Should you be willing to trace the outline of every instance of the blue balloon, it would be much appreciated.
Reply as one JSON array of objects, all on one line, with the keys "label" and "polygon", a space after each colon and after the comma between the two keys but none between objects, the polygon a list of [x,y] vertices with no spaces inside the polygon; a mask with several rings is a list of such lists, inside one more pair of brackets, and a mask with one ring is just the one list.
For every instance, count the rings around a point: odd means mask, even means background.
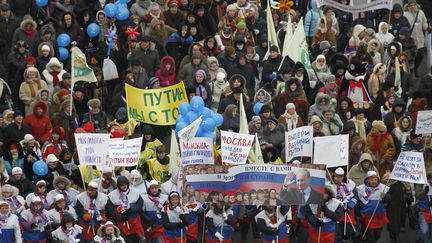
[{"label": "blue balloon", "polygon": [[190,103],[192,111],[199,113],[202,113],[202,109],[204,108],[204,100],[199,96],[195,96],[191,99]]},{"label": "blue balloon", "polygon": [[178,108],[180,115],[184,117],[189,111],[191,111],[190,105],[186,102],[184,102],[180,104]]},{"label": "blue balloon", "polygon": [[116,16],[117,12],[117,7],[118,9],[117,5],[113,4],[114,3],[110,3],[106,5],[105,6],[104,10],[107,17],[112,17]]},{"label": "blue balloon", "polygon": [[117,10],[116,17],[118,20],[123,21],[128,19],[129,15],[129,10],[125,7],[119,7]]},{"label": "blue balloon", "polygon": [[220,126],[222,125],[224,120],[222,115],[217,113],[216,112],[213,116],[213,120],[214,120],[216,126]]},{"label": "blue balloon", "polygon": [[35,1],[37,6],[40,8],[44,7],[48,4],[48,0],[37,0]]},{"label": "blue balloon", "polygon": [[64,33],[60,34],[57,38],[57,43],[59,47],[66,47],[71,43],[71,39],[69,35]]},{"label": "blue balloon", "polygon": [[187,126],[189,125],[185,122],[178,122],[176,125],[176,129],[174,129],[178,132]]},{"label": "blue balloon", "polygon": [[195,137],[203,137],[206,132],[202,127],[199,127],[196,134],[195,133]]},{"label": "blue balloon", "polygon": [[253,110],[256,115],[259,115],[261,110],[262,106],[264,106],[264,104],[260,102],[258,102],[254,105]]},{"label": "blue balloon", "polygon": [[39,176],[44,176],[48,174],[48,168],[47,164],[43,161],[39,160],[40,161],[36,161],[32,166],[32,169],[35,174]]},{"label": "blue balloon", "polygon": [[69,55],[69,51],[65,48],[64,47],[60,47],[59,50],[59,59],[60,61],[64,61],[64,60],[68,59]]},{"label": "blue balloon", "polygon": [[191,123],[196,120],[199,116],[198,114],[192,111],[191,111],[186,114],[186,118],[189,122],[190,123]]},{"label": "blue balloon", "polygon": [[95,23],[90,23],[92,24],[88,25],[87,29],[87,33],[90,38],[93,38],[99,35],[100,31],[100,29],[99,25]]},{"label": "blue balloon", "polygon": [[210,118],[212,117],[213,113],[214,112],[210,109],[206,107],[204,107],[203,110],[202,114],[203,118],[203,119]]},{"label": "blue balloon", "polygon": [[186,123],[187,123],[186,119],[182,116],[180,116],[182,115],[178,116],[176,120],[176,124],[179,123],[183,122]]},{"label": "blue balloon", "polygon": [[209,132],[213,132],[215,128],[215,121],[211,118],[206,118],[208,119],[204,119],[201,124],[200,127],[204,128],[202,129]]},{"label": "blue balloon", "polygon": [[117,1],[120,2],[122,4],[126,4],[130,2],[132,0],[121,0]]}]

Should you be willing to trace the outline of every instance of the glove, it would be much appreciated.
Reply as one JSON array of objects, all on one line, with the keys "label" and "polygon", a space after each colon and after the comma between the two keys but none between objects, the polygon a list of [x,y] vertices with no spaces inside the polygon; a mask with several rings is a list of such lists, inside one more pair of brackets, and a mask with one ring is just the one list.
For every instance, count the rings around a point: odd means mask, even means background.
[{"label": "glove", "polygon": [[317,227],[321,227],[323,225],[323,221],[322,220],[318,220],[316,224]]},{"label": "glove", "polygon": [[270,227],[276,229],[278,228],[278,225],[276,224],[270,224]]},{"label": "glove", "polygon": [[32,223],[30,227],[32,228],[30,229],[33,229],[37,227],[38,226],[34,223]]},{"label": "glove", "polygon": [[429,201],[428,204],[429,207],[432,207],[432,201]]},{"label": "glove", "polygon": [[351,210],[351,208],[347,207],[343,210],[348,214],[349,214]]},{"label": "glove", "polygon": [[429,186],[426,186],[424,189],[425,194],[429,194],[428,193],[430,189]]},{"label": "glove", "polygon": [[380,196],[381,196],[381,200],[382,199],[385,197],[386,193],[382,192]]},{"label": "glove", "polygon": [[184,224],[182,223],[177,223],[177,228],[179,228],[179,229],[184,227]]},{"label": "glove", "polygon": [[255,35],[257,35],[261,32],[257,29],[254,29],[253,31]]},{"label": "glove", "polygon": [[220,234],[222,233],[216,232],[215,235],[215,237],[219,239],[219,241],[223,241],[224,239],[224,237]]},{"label": "glove", "polygon": [[327,207],[324,203],[323,205],[321,205],[320,209],[323,213],[324,212],[327,210]]},{"label": "glove", "polygon": [[224,220],[226,221],[228,218],[228,216],[224,211],[223,216]]},{"label": "glove", "polygon": [[128,219],[127,215],[122,214],[120,218],[120,221],[123,222],[127,221]]},{"label": "glove", "polygon": [[271,72],[273,73],[269,75],[270,79],[270,80],[274,80],[276,77],[276,72]]}]

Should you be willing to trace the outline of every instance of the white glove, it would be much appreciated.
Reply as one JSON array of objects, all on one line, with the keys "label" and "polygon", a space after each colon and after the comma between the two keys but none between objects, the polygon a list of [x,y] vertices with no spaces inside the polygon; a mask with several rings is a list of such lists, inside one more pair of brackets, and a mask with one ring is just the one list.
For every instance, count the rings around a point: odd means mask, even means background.
[{"label": "white glove", "polygon": [[254,29],[253,31],[255,35],[257,35],[261,32],[257,29]]},{"label": "white glove", "polygon": [[276,224],[270,224],[271,229],[272,228],[276,228],[274,229],[278,228],[278,225]]},{"label": "white glove", "polygon": [[228,218],[228,216],[224,211],[223,216],[224,220],[227,220]]},{"label": "white glove", "polygon": [[216,232],[215,234],[216,238],[217,238],[221,241],[225,240],[224,239],[224,237],[220,234],[222,233]]}]

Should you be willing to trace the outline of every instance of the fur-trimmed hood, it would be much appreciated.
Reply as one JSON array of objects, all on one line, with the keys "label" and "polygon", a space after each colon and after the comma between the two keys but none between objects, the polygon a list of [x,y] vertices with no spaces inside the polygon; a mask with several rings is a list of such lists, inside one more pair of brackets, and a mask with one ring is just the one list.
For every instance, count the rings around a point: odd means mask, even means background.
[{"label": "fur-trimmed hood", "polygon": [[63,69],[63,65],[56,57],[52,57],[46,66],[46,70],[49,72],[51,72],[51,68],[54,66],[58,66],[61,71]]},{"label": "fur-trimmed hood", "polygon": [[71,184],[70,180],[67,178],[63,176],[59,176],[55,178],[53,182],[53,186],[55,189],[59,189],[58,188],[57,184],[60,182],[64,182],[65,184],[65,190],[68,190],[70,188]]},{"label": "fur-trimmed hood", "polygon": [[23,18],[23,19],[20,24],[20,29],[23,30],[24,30],[25,26],[28,24],[32,24],[32,29],[36,31],[37,27],[37,24],[30,15],[25,15]]}]

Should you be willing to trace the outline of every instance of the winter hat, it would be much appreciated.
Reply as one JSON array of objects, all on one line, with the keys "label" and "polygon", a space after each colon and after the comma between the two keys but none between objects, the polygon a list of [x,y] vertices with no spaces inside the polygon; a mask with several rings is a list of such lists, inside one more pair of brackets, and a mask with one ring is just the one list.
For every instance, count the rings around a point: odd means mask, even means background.
[{"label": "winter hat", "polygon": [[223,72],[218,72],[216,76],[216,80],[220,82],[224,82],[226,77],[226,74]]},{"label": "winter hat", "polygon": [[371,154],[367,153],[363,153],[360,158],[359,161],[360,163],[366,161],[368,161],[372,163],[373,162],[373,158],[372,158]]},{"label": "winter hat", "polygon": [[104,174],[109,173],[113,173],[112,169],[109,167],[103,167],[102,172]]},{"label": "winter hat", "polygon": [[326,60],[326,57],[323,55],[321,54],[317,56],[316,59],[316,60],[321,59]]},{"label": "winter hat", "polygon": [[[88,185],[88,187],[91,187],[97,189],[98,187],[98,183],[94,181],[91,181]],[[109,168],[108,166],[107,168]]]},{"label": "winter hat", "polygon": [[267,112],[265,111],[270,111],[271,113],[272,110],[270,106],[266,104],[262,106],[260,110],[260,113]]},{"label": "winter hat", "polygon": [[408,0],[407,3],[408,4],[412,4],[413,3],[417,4],[416,0]]},{"label": "winter hat", "polygon": [[267,124],[269,123],[273,123],[276,127],[278,125],[278,121],[274,118],[273,117],[267,120]]},{"label": "winter hat", "polygon": [[345,171],[341,168],[340,167],[335,170],[335,175],[343,176],[345,173]]},{"label": "winter hat", "polygon": [[42,184],[46,186],[46,181],[44,180],[39,180],[38,182],[37,180],[36,186],[38,186],[42,185]]},{"label": "winter hat", "polygon": [[412,34],[411,33],[410,28],[405,26],[406,27],[402,27],[399,32],[399,35],[402,35],[408,37]]},{"label": "winter hat", "polygon": [[41,47],[41,51],[48,51],[49,52],[50,51],[50,47],[48,45],[44,45]]},{"label": "winter hat", "polygon": [[149,184],[149,188],[151,188],[153,186],[159,186],[159,183],[155,180],[151,180]]},{"label": "winter hat", "polygon": [[288,103],[286,106],[286,111],[290,110],[291,109],[295,109],[296,108],[294,103]]},{"label": "winter hat", "polygon": [[7,205],[9,208],[9,206],[8,202],[2,200],[1,202],[0,200],[0,206],[5,205]]},{"label": "winter hat", "polygon": [[4,3],[0,5],[0,11],[4,11],[5,12],[9,10],[10,10],[10,5],[8,3]]},{"label": "winter hat", "polygon": [[292,163],[292,164],[297,165],[301,164],[302,163],[298,160],[294,160]]},{"label": "winter hat", "polygon": [[316,122],[318,122],[322,123],[321,119],[316,115],[313,115],[310,120],[310,124],[312,124]]},{"label": "winter hat", "polygon": [[30,134],[26,134],[24,137],[24,142],[27,143],[31,141],[32,140],[34,140],[34,136]]},{"label": "winter hat", "polygon": [[260,116],[253,116],[251,122],[254,124],[261,124],[261,120]]},{"label": "winter hat", "polygon": [[367,174],[366,178],[372,177],[373,176],[378,178],[378,176],[376,172],[374,171],[368,171]]},{"label": "winter hat", "polygon": [[276,45],[272,45],[270,48],[270,52],[279,52],[279,50],[277,46]]},{"label": "winter hat", "polygon": [[159,10],[159,4],[155,2],[151,2],[150,7],[149,5],[149,10]]},{"label": "winter hat", "polygon": [[331,47],[330,43],[327,41],[322,41],[319,46],[321,51],[328,49],[332,48]]},{"label": "winter hat", "polygon": [[12,144],[9,146],[9,150],[17,150],[17,145],[16,144]]},{"label": "winter hat", "polygon": [[34,196],[36,197],[33,197],[31,201],[32,203],[33,204],[38,202],[42,203],[42,201],[40,197],[38,196]]},{"label": "winter hat", "polygon": [[384,133],[387,132],[387,128],[384,123],[384,122],[380,120],[376,120],[372,123],[372,127],[377,129],[380,133]]},{"label": "winter hat", "polygon": [[206,78],[206,74],[204,70],[200,69],[196,71],[195,76],[199,76],[203,78],[204,80]]},{"label": "winter hat", "polygon": [[61,200],[65,200],[65,198],[63,194],[57,194],[55,197],[55,202],[57,202]]},{"label": "winter hat", "polygon": [[22,112],[18,110],[16,110],[15,112],[14,110],[13,117],[14,119],[19,116],[23,116]]},{"label": "winter hat", "polygon": [[151,87],[152,87],[155,83],[161,81],[156,77],[152,77],[149,79],[149,83],[148,86]]},{"label": "winter hat", "polygon": [[72,222],[73,223],[75,221],[72,215],[68,213],[65,213],[61,219],[61,226],[64,228],[66,228],[66,223]]},{"label": "winter hat", "polygon": [[332,81],[336,81],[336,79],[335,75],[331,74],[327,77],[326,81],[327,83]]},{"label": "winter hat", "polygon": [[48,163],[55,162],[59,161],[57,157],[53,154],[49,154],[46,159],[47,164]]},{"label": "winter hat", "polygon": [[30,56],[26,58],[25,61],[26,64],[33,63],[31,64],[36,65],[36,58],[32,56]]},{"label": "winter hat", "polygon": [[95,108],[100,108],[101,106],[101,102],[100,100],[95,98],[96,99],[90,99],[87,103],[88,106],[94,109]]},{"label": "winter hat", "polygon": [[21,168],[19,167],[14,167],[12,170],[12,175],[21,174],[23,174],[23,172]]},{"label": "winter hat", "polygon": [[84,124],[82,128],[83,128],[86,133],[96,133],[96,130],[94,124],[92,122],[88,122]]},{"label": "winter hat", "polygon": [[226,9],[226,13],[227,12],[232,10],[237,11],[237,9],[233,4],[229,4]]},{"label": "winter hat", "polygon": [[356,116],[360,114],[364,114],[365,112],[366,111],[362,108],[357,108],[359,109],[354,110],[353,115]]},{"label": "winter hat", "polygon": [[178,4],[177,0],[169,0],[167,4],[168,7],[177,6],[178,6]]},{"label": "winter hat", "polygon": [[62,79],[71,79],[71,74],[69,72],[65,72],[62,76]]},{"label": "winter hat", "polygon": [[116,116],[120,118],[121,119],[126,119],[127,117],[127,111],[125,107],[121,107],[117,110],[116,115]]},{"label": "winter hat", "polygon": [[246,28],[246,24],[245,21],[239,21],[236,26],[238,29],[245,29]]},{"label": "winter hat", "polygon": [[69,91],[66,89],[60,89],[57,94],[59,97],[66,96],[64,95],[69,95]]},{"label": "winter hat", "polygon": [[118,176],[117,183],[117,187],[120,187],[122,185],[129,185],[129,180],[124,176],[120,176],[119,178]]}]

